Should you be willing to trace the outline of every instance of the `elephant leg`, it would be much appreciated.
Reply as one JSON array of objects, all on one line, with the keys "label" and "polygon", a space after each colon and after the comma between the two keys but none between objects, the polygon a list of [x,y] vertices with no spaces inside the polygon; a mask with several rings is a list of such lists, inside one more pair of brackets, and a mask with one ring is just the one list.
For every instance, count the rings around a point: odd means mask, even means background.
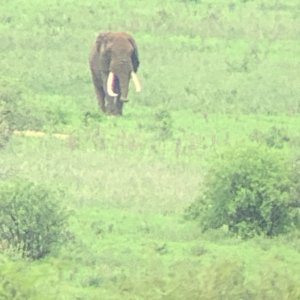
[{"label": "elephant leg", "polygon": [[106,112],[105,103],[105,92],[101,84],[101,80],[96,74],[93,70],[92,72],[92,76],[94,85],[97,98],[99,107],[102,111],[102,112]]},{"label": "elephant leg", "polygon": [[97,88],[96,91],[98,102],[98,104],[100,108],[103,111],[101,112],[106,112],[105,103],[105,94],[103,88]]},{"label": "elephant leg", "polygon": [[106,113],[110,115],[115,115],[115,97],[113,97],[107,96],[106,99]]},{"label": "elephant leg", "polygon": [[106,100],[106,112],[111,115],[122,115],[123,102],[119,100],[119,97],[107,97]]},{"label": "elephant leg", "polygon": [[115,105],[115,114],[118,115],[122,115],[123,106],[124,102],[119,100],[120,99],[117,99]]}]

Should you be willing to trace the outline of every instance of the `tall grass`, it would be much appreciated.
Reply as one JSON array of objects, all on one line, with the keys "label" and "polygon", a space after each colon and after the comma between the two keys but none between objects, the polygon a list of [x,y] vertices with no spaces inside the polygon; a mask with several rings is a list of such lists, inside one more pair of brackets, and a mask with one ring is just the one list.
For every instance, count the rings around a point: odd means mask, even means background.
[{"label": "tall grass", "polygon": [[147,4],[130,1],[123,3],[116,1],[91,1],[74,4],[68,1],[56,3],[50,1],[36,2],[24,2],[15,0],[1,5],[1,52],[4,58],[1,62],[1,77],[18,79],[15,88],[26,87],[22,95],[22,107],[27,113],[43,119],[39,126],[56,123],[73,124],[80,121],[84,113],[97,111],[97,107],[88,69],[87,61],[89,52],[98,31],[115,30],[129,31],[134,34],[140,48],[141,64],[140,74],[145,89],[140,96],[130,93],[131,102],[126,107],[126,111],[147,105],[153,108],[161,106],[173,110],[188,108],[205,114],[214,112],[223,113],[283,113],[293,114],[299,112],[299,79],[297,66],[299,62],[299,44],[297,40],[297,30],[300,21],[297,13],[299,7],[295,1],[288,3],[277,1],[221,2],[204,1],[197,3],[190,1],[169,1],[161,2],[153,1]]},{"label": "tall grass", "polygon": [[[272,240],[260,238],[245,242],[235,238],[223,228],[202,234],[198,225],[183,220],[183,212],[202,190],[203,176],[216,155],[229,144],[240,144],[250,139],[263,143],[268,140],[279,142],[282,149],[288,148],[299,153],[299,124],[300,97],[298,69],[300,61],[299,50],[299,5],[296,0],[211,1],[173,0],[144,2],[111,0],[63,1],[12,0],[0,3],[0,106],[12,114],[7,122],[10,130],[40,130],[46,132],[41,137],[14,135],[0,152],[0,180],[20,177],[62,190],[73,213],[71,217],[69,239],[62,249],[37,262],[23,261],[16,252],[11,253],[0,240],[0,295],[5,299],[199,299],[299,299],[299,233],[295,232]],[[140,95],[130,92],[130,102],[126,104],[123,118],[112,118],[99,114],[88,67],[88,55],[97,33],[110,30],[130,31],[135,37],[139,47],[141,65],[139,73],[144,89]],[[53,133],[66,133],[66,139],[57,139]]]}]

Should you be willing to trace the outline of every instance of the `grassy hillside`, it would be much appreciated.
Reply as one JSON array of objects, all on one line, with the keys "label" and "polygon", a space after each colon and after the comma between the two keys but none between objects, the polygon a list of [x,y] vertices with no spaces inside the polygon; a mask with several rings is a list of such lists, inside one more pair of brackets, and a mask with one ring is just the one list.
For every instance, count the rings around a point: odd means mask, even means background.
[{"label": "grassy hillside", "polygon": [[144,86],[144,92],[140,96],[130,93],[131,103],[126,107],[127,115],[138,110],[135,105],[142,105],[154,108],[161,106],[167,109],[178,110],[185,108],[204,114],[213,112],[224,113],[284,113],[293,114],[299,112],[299,78],[298,74],[299,54],[299,8],[297,1],[282,2],[281,1],[233,1],[229,3],[225,1],[170,1],[145,3],[110,1],[86,1],[75,5],[71,2],[35,1],[30,2],[14,1],[1,5],[1,56],[1,80],[7,80],[20,92],[22,101],[21,115],[25,110],[35,121],[35,126],[42,127],[46,125],[43,118],[52,119],[53,123],[75,124],[84,113],[97,111],[87,63],[90,48],[98,32],[110,30],[123,30],[133,33],[139,45],[141,64],[140,76]]},{"label": "grassy hillside", "polygon": [[[11,0],[0,2],[0,134],[18,130],[0,150],[0,180],[4,182],[21,178],[62,191],[65,196],[64,203],[71,211],[68,239],[63,246],[46,257],[36,261],[21,258],[19,254],[0,243],[0,299],[44,300],[65,299],[277,299],[300,299],[300,237],[297,231],[271,239],[259,237],[246,241],[232,235],[226,228],[203,232],[197,223],[185,220],[184,211],[201,193],[208,168],[227,145],[241,145],[250,140],[271,145],[299,156],[300,142],[300,73],[300,6],[296,0],[202,1],[183,0],[149,1],[68,1]],[[98,33],[110,30],[130,31],[138,42],[141,65],[138,73],[144,88],[140,95],[131,90],[122,118],[109,117],[99,113],[88,67],[89,51]],[[41,131],[43,135],[29,136],[24,130]],[[65,139],[57,138],[53,133],[65,134]]]}]

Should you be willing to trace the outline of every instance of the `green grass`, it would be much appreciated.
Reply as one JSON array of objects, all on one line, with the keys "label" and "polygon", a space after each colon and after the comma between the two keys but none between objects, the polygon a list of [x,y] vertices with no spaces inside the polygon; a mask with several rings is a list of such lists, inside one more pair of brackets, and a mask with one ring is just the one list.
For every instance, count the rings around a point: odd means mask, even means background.
[{"label": "green grass", "polygon": [[[194,1],[91,1],[27,1],[14,0],[0,3],[0,100],[12,114],[14,130],[39,130],[49,133],[64,133],[70,136],[64,141],[50,136],[42,138],[12,135],[9,145],[0,150],[0,181],[19,177],[65,190],[68,207],[72,210],[69,228],[70,239],[60,250],[39,261],[25,261],[15,253],[7,251],[0,255],[0,299],[44,300],[61,299],[171,299],[299,299],[300,240],[299,231],[272,239],[258,238],[244,242],[232,236],[225,228],[202,233],[198,224],[184,220],[184,211],[201,192],[206,171],[216,155],[228,144],[238,145],[269,132],[273,128],[282,129],[288,140],[283,146],[283,150],[299,153],[300,101],[299,52],[300,5],[294,0],[214,1],[210,0]],[[141,66],[139,72],[143,87],[141,95],[130,92],[130,102],[126,104],[123,118],[104,117],[98,110],[88,67],[88,55],[97,33],[105,30],[122,30],[131,32],[136,38],[140,52]]]}]

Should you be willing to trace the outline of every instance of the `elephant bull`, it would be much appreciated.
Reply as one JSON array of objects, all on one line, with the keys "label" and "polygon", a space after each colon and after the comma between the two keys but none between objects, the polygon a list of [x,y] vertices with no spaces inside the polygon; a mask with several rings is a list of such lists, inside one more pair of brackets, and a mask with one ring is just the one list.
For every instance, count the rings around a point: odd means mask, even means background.
[{"label": "elephant bull", "polygon": [[93,47],[91,52],[89,61],[92,77],[99,106],[103,112],[113,115],[122,115],[123,105],[127,100],[130,79],[132,79],[137,92],[141,91],[141,85],[136,73],[139,66],[138,49],[135,41],[130,34],[123,32],[108,32],[99,34]]}]

